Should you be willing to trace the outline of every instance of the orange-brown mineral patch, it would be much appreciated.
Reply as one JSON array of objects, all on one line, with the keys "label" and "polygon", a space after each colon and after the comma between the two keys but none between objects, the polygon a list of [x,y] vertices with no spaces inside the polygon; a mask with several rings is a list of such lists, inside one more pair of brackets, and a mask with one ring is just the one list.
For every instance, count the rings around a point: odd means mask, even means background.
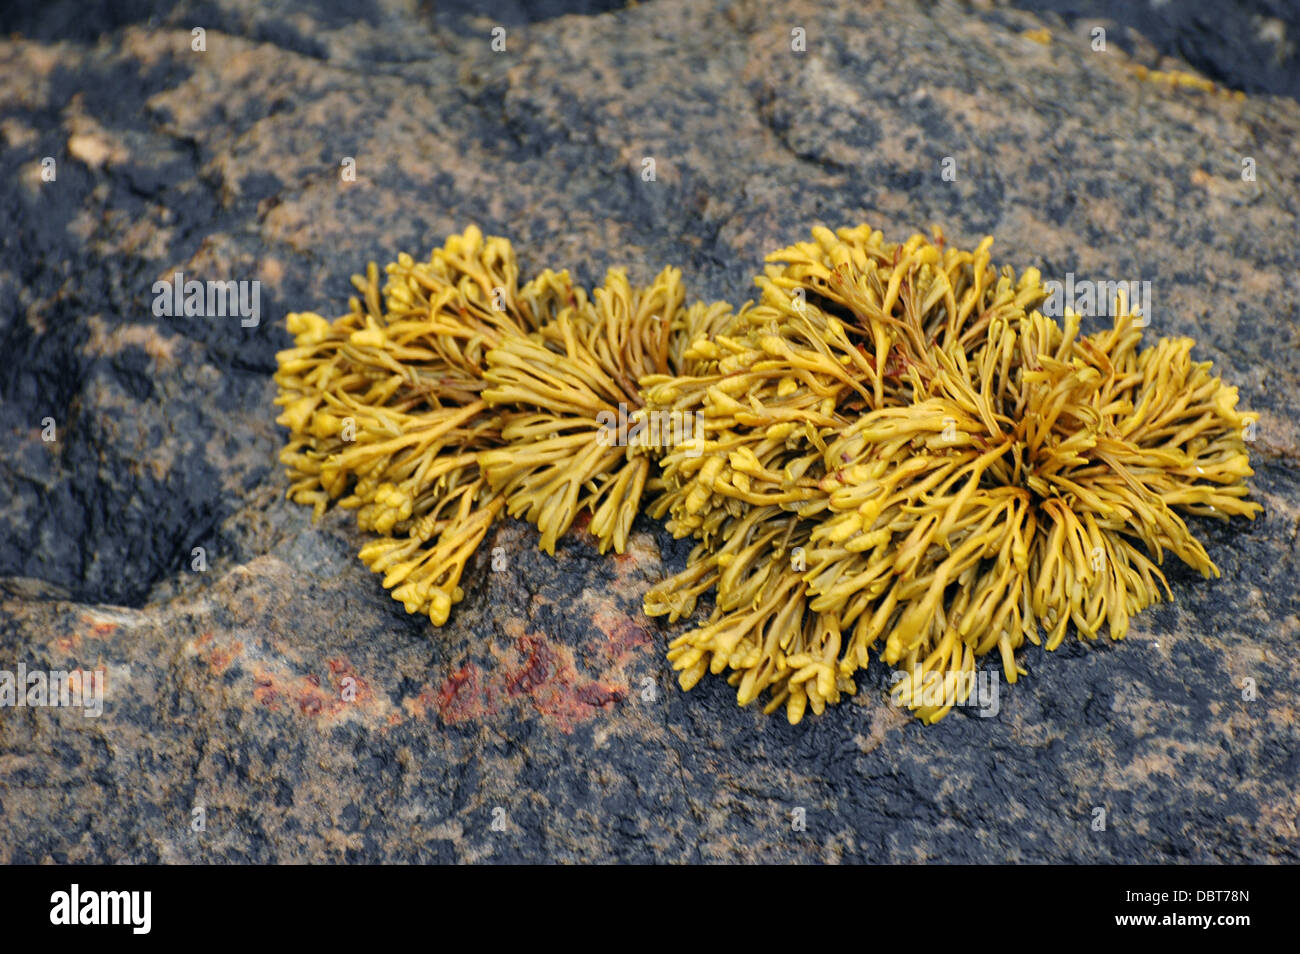
[{"label": "orange-brown mineral patch", "polygon": [[242,641],[235,639],[219,639],[213,631],[207,631],[193,641],[193,650],[201,662],[206,664],[213,676],[222,676],[238,658],[243,655],[245,647]]},{"label": "orange-brown mineral patch", "polygon": [[238,657],[243,653],[244,645],[241,641],[236,640],[228,646],[215,645],[205,659],[208,664],[213,675],[219,676],[223,674]]},{"label": "orange-brown mineral patch", "polygon": [[[540,635],[529,634],[518,637],[500,657],[500,665],[486,672],[474,663],[467,664],[448,677],[433,696],[442,722],[450,724],[483,719],[497,714],[512,704],[529,705],[566,733],[624,698],[627,687],[586,677],[577,671],[571,650]],[[411,705],[412,710],[422,710],[426,700],[424,692]]]},{"label": "orange-brown mineral patch", "polygon": [[253,665],[253,696],[255,701],[272,711],[295,710],[310,718],[340,718],[354,708],[373,721],[385,721],[385,717],[368,682],[356,675],[347,660],[333,659],[327,662],[330,674],[326,680],[313,673],[293,675],[273,671],[261,665]]},{"label": "orange-brown mineral patch", "polygon": [[61,636],[57,636],[50,640],[49,645],[52,651],[66,655],[71,654],[80,649],[84,639],[109,639],[119,627],[116,623],[97,621],[88,616],[83,616],[80,621],[87,627],[82,631],[69,633]]},{"label": "orange-brown mineral patch", "polygon": [[597,646],[597,651],[604,664],[609,667],[621,667],[629,661],[652,647],[653,641],[647,629],[622,614],[599,611],[592,616],[593,624],[605,635],[605,641]]},{"label": "orange-brown mineral patch", "polygon": [[[438,710],[443,722],[453,724],[468,720],[477,720],[495,711],[491,687],[484,684],[479,668],[471,663],[462,667],[450,676],[439,688],[434,696]],[[419,699],[426,698],[423,692]]]}]

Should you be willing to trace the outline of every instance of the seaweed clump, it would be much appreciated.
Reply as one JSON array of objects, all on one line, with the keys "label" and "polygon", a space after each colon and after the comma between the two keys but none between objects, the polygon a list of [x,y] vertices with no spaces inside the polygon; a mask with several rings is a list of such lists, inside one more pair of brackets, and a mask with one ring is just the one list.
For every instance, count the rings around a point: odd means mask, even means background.
[{"label": "seaweed clump", "polygon": [[279,456],[290,474],[289,498],[312,507],[318,519],[332,502],[356,511],[357,526],[380,536],[360,549],[360,557],[410,613],[425,613],[439,626],[464,594],[459,585],[465,566],[507,500],[486,481],[477,455],[502,444],[507,415],[495,412],[483,396],[486,352],[506,336],[523,335],[547,322],[574,293],[566,273],[545,272],[520,287],[513,247],[503,238],[486,238],[472,226],[420,263],[404,254],[386,268],[387,280],[381,288],[376,264],[351,279],[360,296],[349,299],[349,311],[331,322],[314,313],[291,313],[286,320],[295,346],[278,354],[279,422],[290,429],[290,441]]},{"label": "seaweed clump", "polygon": [[512,243],[471,227],[419,262],[404,253],[386,267],[383,285],[376,264],[351,279],[357,291],[346,313],[332,320],[307,311],[286,317],[295,346],[277,354],[278,422],[291,432],[280,458],[289,471],[289,498],[312,507],[316,520],[333,504],[355,511],[358,528],[378,535],[358,555],[409,613],[423,613],[440,626],[463,595],[460,581],[468,562],[501,512],[525,517],[541,529],[541,545],[548,553],[584,509],[593,513],[590,528],[605,549],[625,550],[628,531],[652,475],[653,444],[629,439],[642,417],[637,380],[649,373],[674,373],[685,345],[728,309],[726,305],[685,305],[680,272],[668,268],[647,287],[633,287],[618,268],[590,295],[564,272],[544,271],[522,285]]},{"label": "seaweed clump", "polygon": [[697,595],[716,590],[711,617],[673,640],[669,655],[687,689],[708,672],[729,674],[742,706],[769,692],[768,710],[784,705],[792,723],[851,692],[873,649],[905,674],[893,687],[894,700],[931,723],[968,698],[977,659],[996,650],[1009,683],[1024,673],[1014,654],[1027,641],[1059,647],[1072,620],[1081,638],[1124,637],[1132,615],[1170,593],[1158,565],[1168,551],[1207,577],[1219,572],[1180,514],[1253,517],[1260,507],[1244,500],[1249,469],[1243,431],[1256,416],[1236,411],[1237,394],[1190,357],[1191,339],[1161,339],[1150,347],[1121,298],[1110,330],[1081,336],[1078,316],[1068,310],[1062,327],[1033,308],[1046,297],[1037,271],[998,270],[990,263],[988,238],[972,252],[947,247],[941,233],[894,244],[865,227],[813,233],[813,240],[770,255],[758,305],[743,312],[729,334],[692,346],[710,365],[701,373],[648,387],[650,407],[699,408],[708,424],[701,444],[672,450],[661,461],[668,490],[656,505],[675,535],[699,538],[686,568],[647,595],[646,612],[675,619],[692,613]]},{"label": "seaweed clump", "polygon": [[1015,656],[1026,641],[1056,649],[1072,624],[1081,638],[1123,638],[1134,614],[1171,593],[1160,567],[1167,551],[1207,577],[1220,573],[1183,518],[1255,516],[1260,505],[1247,501],[1245,431],[1257,416],[1237,410],[1237,392],[1191,358],[1191,339],[1160,339],[1150,345],[1121,297],[1110,328],[1085,335],[1069,310],[1059,324],[1036,309],[1046,296],[1038,271],[994,267],[987,238],[974,251],[952,248],[939,230],[895,244],[863,226],[830,232],[768,256],[757,304],[686,303],[679,271],[668,269],[642,288],[614,269],[590,296],[563,273],[545,272],[521,287],[510,243],[468,230],[418,265],[405,255],[390,267],[382,296],[373,264],[344,316],[289,315],[296,347],[280,354],[281,423],[289,427],[290,496],[320,513],[331,500],[356,510],[359,527],[380,534],[360,555],[409,610],[445,622],[468,558],[502,510],[535,523],[548,553],[585,508],[601,549],[622,552],[639,509],[665,520],[673,535],[697,540],[685,567],[646,595],[645,612],[678,622],[711,594],[710,616],[672,639],[668,656],[687,690],[709,672],[727,675],[742,706],[767,695],[766,711],[784,707],[791,723],[852,693],[873,652],[903,673],[891,689],[894,701],[932,723],[968,698],[978,659],[996,651],[1009,683],[1024,673]]}]

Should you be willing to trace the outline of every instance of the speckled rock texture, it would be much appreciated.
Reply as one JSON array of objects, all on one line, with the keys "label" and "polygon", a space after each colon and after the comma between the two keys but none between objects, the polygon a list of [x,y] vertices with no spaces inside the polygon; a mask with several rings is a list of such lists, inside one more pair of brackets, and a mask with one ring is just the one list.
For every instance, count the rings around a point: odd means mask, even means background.
[{"label": "speckled rock texture", "polygon": [[[1297,862],[1300,803],[1300,567],[1300,338],[1297,153],[1300,107],[1290,98],[1170,88],[1139,76],[1137,53],[1092,50],[1084,22],[1025,37],[1046,22],[1010,9],[883,0],[771,3],[656,0],[627,8],[514,4],[498,17],[412,2],[271,4],[218,0],[154,12],[129,3],[98,26],[70,15],[64,39],[25,22],[0,24],[0,387],[0,668],[106,670],[104,715],[54,708],[0,708],[0,862],[648,862]],[[644,517],[625,556],[603,558],[578,528],[547,558],[524,523],[499,523],[466,574],[466,597],[442,630],[405,614],[354,556],[363,539],[347,512],[321,520],[285,500],[271,377],[287,310],[344,311],[350,274],[405,249],[419,255],[471,222],[515,240],[526,272],[564,266],[588,284],[619,264],[641,281],[676,263],[694,296],[746,300],[765,252],[803,238],[811,225],[865,221],[897,239],[937,221],[962,245],[995,233],[997,260],[1061,276],[1151,280],[1154,334],[1188,335],[1261,416],[1254,451],[1259,520],[1196,524],[1224,577],[1215,582],[1172,568],[1175,601],[1140,615],[1127,641],[1025,653],[1029,677],[1001,691],[995,717],[964,708],[928,729],[890,705],[882,666],[849,703],[795,726],[734,705],[734,692],[716,677],[682,694],[662,656],[670,631],[639,611],[644,590],[684,562],[687,548]],[[261,281],[261,320],[154,317],[152,283],[180,270],[190,279]]]}]

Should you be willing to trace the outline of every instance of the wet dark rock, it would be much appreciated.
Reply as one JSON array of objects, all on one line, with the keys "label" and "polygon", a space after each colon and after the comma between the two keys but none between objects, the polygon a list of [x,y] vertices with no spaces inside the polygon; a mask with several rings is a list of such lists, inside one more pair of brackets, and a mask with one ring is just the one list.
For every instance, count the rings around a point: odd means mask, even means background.
[{"label": "wet dark rock", "polygon": [[[221,0],[157,11],[145,4],[50,6],[50,19],[7,13],[0,64],[0,247],[0,668],[106,669],[108,690],[101,719],[70,709],[0,709],[1,861],[1188,861],[1297,861],[1297,690],[1300,365],[1294,155],[1300,112],[1294,100],[1166,88],[1138,77],[1124,49],[1091,53],[1085,24],[1056,29],[1049,47],[1020,35],[1043,24],[1028,13],[906,3],[767,3],[517,4],[498,21],[467,8],[409,15],[386,3],[270,5]],[[509,520],[495,527],[465,578],[466,597],[442,630],[405,614],[354,556],[363,539],[346,512],[320,521],[285,501],[271,375],[287,309],[342,310],[351,273],[406,249],[418,255],[472,221],[516,241],[526,271],[566,266],[585,283],[622,264],[640,281],[676,263],[696,296],[745,300],[765,252],[802,238],[811,225],[865,221],[897,237],[937,221],[963,245],[995,232],[1000,260],[1059,274],[1153,281],[1155,333],[1189,335],[1262,416],[1255,451],[1261,519],[1200,526],[1222,580],[1171,571],[1176,600],[1140,616],[1128,641],[1026,652],[1027,679],[1001,691],[996,718],[965,710],[928,729],[888,705],[884,668],[863,679],[855,700],[798,726],[735,707],[733,690],[716,678],[683,695],[662,658],[668,631],[639,612],[646,587],[683,563],[687,547],[642,518],[627,555],[600,557],[580,528],[545,557],[531,528]],[[179,271],[194,279],[262,281],[262,321],[154,317],[152,284]],[[507,52],[490,49],[495,24],[507,26]],[[192,27],[206,28],[206,53],[191,50]],[[356,159],[357,182],[339,180],[344,157]],[[793,28],[807,30],[807,52],[791,52]],[[45,156],[57,160],[57,181],[40,179]],[[1242,181],[1242,158],[1255,160],[1258,181]],[[956,160],[956,182],[940,179],[943,158]],[[507,568],[491,570],[491,548],[504,548]]]},{"label": "wet dark rock", "polygon": [[1183,59],[1202,74],[1233,89],[1262,94],[1300,97],[1300,61],[1294,40],[1300,29],[1300,10],[1288,0],[1243,0],[1228,8],[1211,0],[1184,0],[1178,3],[1133,3],[1126,0],[1011,0],[1010,6],[1040,13],[1050,23],[1055,23],[1054,14],[1072,29],[1083,24],[1089,29],[1100,26],[1107,31],[1108,42],[1116,42],[1129,54],[1154,61],[1163,56]]}]

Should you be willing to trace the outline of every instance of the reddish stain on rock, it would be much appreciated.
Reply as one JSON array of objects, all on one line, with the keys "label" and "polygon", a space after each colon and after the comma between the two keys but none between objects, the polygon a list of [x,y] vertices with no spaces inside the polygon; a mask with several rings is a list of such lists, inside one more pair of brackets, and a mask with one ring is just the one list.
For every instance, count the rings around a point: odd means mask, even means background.
[{"label": "reddish stain on rock", "polygon": [[436,702],[441,718],[445,723],[452,724],[471,719],[477,719],[493,711],[489,691],[483,687],[480,669],[471,663],[464,666],[449,677],[437,691]]},{"label": "reddish stain on rock", "polygon": [[272,677],[256,677],[254,681],[254,689],[253,694],[255,702],[265,706],[272,711],[277,711],[279,707],[278,701],[279,693],[276,689]]},{"label": "reddish stain on rock", "polygon": [[236,641],[228,647],[214,646],[206,658],[211,671],[215,675],[222,675],[243,652],[244,646],[242,641]]},{"label": "reddish stain on rock", "polygon": [[[118,629],[118,625],[113,623],[99,622],[92,623],[89,635],[93,638],[106,638],[112,635]],[[90,622],[87,618],[85,621]]]},{"label": "reddish stain on rock", "polygon": [[301,714],[311,718],[340,716],[348,709],[355,706],[368,708],[373,699],[373,693],[368,684],[351,672],[350,665],[345,661],[334,660],[330,662],[331,675],[329,684],[323,685],[320,676],[311,673],[300,676],[291,676],[259,669],[254,672],[254,701],[278,712],[282,701],[296,707]]},{"label": "reddish stain on rock", "polygon": [[610,668],[623,666],[630,660],[650,649],[654,641],[646,628],[636,623],[626,615],[597,612],[592,619],[593,623],[605,636],[604,642],[594,647],[597,657],[601,659],[603,665]]},{"label": "reddish stain on rock", "polygon": [[577,689],[574,694],[574,699],[581,703],[595,708],[607,706],[622,700],[626,695],[625,691],[619,688],[606,686],[595,683],[591,683]]},{"label": "reddish stain on rock", "polygon": [[[67,635],[53,638],[48,644],[53,652],[69,655],[82,648],[83,634],[74,632]],[[80,621],[88,627],[83,637],[93,639],[106,639],[112,636],[119,627],[115,623],[95,622],[90,616],[82,616]]]},{"label": "reddish stain on rock", "polygon": [[625,698],[626,688],[583,677],[576,669],[569,650],[538,635],[523,635],[516,640],[498,668],[486,673],[471,662],[450,676],[437,691],[436,702],[442,722],[451,724],[493,716],[507,703],[531,705],[537,712],[549,718],[564,732],[571,732],[576,725],[593,718],[599,711]]},{"label": "reddish stain on rock", "polygon": [[213,676],[220,676],[226,672],[234,662],[244,651],[244,643],[238,639],[227,642],[219,642],[212,631],[204,633],[194,641],[196,652],[200,661],[207,664]]},{"label": "reddish stain on rock", "polygon": [[544,639],[525,636],[517,641],[516,648],[527,656],[524,664],[506,677],[506,691],[512,697],[522,694],[532,694],[545,683],[547,679],[557,668],[557,660],[553,650]]}]

